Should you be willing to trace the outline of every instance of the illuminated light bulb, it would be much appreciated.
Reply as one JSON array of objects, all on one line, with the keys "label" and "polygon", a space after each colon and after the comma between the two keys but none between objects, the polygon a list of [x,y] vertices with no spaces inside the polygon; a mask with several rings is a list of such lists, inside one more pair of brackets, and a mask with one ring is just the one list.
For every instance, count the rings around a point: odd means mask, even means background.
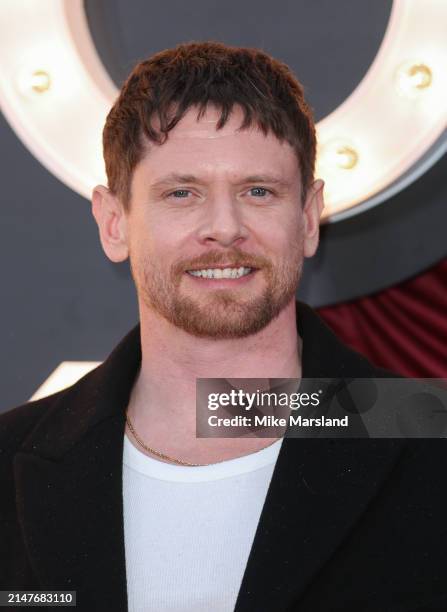
[{"label": "illuminated light bulb", "polygon": [[335,167],[345,170],[351,170],[358,164],[359,156],[355,148],[352,146],[343,142],[334,142],[326,144],[322,149],[322,160],[324,165]]},{"label": "illuminated light bulb", "polygon": [[355,167],[358,161],[358,155],[356,151],[352,147],[346,146],[339,146],[335,151],[336,158],[336,162],[337,166],[343,169],[351,169]]},{"label": "illuminated light bulb", "polygon": [[416,96],[431,86],[433,78],[431,69],[426,64],[413,62],[406,62],[398,68],[396,76],[397,87],[399,92],[407,96],[412,97]]},{"label": "illuminated light bulb", "polygon": [[39,69],[34,71],[28,67],[23,67],[18,73],[16,77],[16,85],[21,95],[27,98],[39,96],[48,92],[51,87],[51,79],[50,75],[47,71]]},{"label": "illuminated light bulb", "polygon": [[50,87],[51,81],[50,76],[47,71],[41,70],[37,70],[32,73],[29,84],[31,89],[35,92],[40,94],[46,92]]}]

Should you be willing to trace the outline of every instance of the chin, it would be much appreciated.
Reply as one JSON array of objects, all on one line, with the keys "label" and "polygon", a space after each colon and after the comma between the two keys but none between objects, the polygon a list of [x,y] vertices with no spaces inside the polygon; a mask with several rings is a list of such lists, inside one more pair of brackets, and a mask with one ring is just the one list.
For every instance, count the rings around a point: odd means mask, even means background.
[{"label": "chin", "polygon": [[222,292],[217,299],[205,300],[199,304],[195,300],[188,298],[177,302],[172,310],[165,316],[172,324],[188,333],[197,337],[216,339],[232,339],[243,338],[258,333],[274,320],[292,299],[274,300],[268,299],[265,295],[247,300],[240,300],[231,292]]}]

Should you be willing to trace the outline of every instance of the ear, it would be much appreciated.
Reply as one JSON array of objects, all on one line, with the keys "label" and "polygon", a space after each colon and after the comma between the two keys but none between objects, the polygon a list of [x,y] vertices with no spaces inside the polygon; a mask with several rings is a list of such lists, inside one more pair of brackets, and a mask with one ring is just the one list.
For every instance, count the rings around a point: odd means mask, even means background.
[{"label": "ear", "polygon": [[129,254],[127,242],[127,219],[122,205],[118,198],[111,193],[106,187],[99,185],[94,188],[92,195],[92,213],[98,226],[101,243],[104,251],[108,258],[114,262],[120,262],[126,260]]},{"label": "ear", "polygon": [[323,189],[324,183],[321,179],[317,179],[308,190],[303,211],[304,231],[304,257],[312,257],[315,253],[317,249],[319,240],[319,231],[320,219],[324,206]]}]

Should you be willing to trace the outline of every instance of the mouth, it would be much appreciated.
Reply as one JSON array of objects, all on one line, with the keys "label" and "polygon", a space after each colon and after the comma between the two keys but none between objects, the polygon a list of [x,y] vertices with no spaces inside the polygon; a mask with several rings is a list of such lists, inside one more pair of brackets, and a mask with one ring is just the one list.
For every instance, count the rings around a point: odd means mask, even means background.
[{"label": "mouth", "polygon": [[191,277],[215,280],[236,280],[247,276],[254,273],[256,270],[255,268],[240,266],[241,267],[219,266],[219,267],[195,269],[186,271]]}]

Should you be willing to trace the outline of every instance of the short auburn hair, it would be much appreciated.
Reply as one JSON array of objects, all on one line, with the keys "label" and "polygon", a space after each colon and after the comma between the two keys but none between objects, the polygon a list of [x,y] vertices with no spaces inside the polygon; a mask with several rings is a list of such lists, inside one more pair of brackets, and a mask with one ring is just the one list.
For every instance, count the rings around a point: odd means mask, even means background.
[{"label": "short auburn hair", "polygon": [[[148,142],[163,144],[171,131],[191,107],[198,107],[198,119],[203,115],[208,104],[217,107],[221,113],[216,129],[222,128],[228,120],[234,105],[240,106],[244,114],[241,130],[255,125],[267,135],[270,131],[281,141],[286,140],[296,151],[301,173],[303,201],[309,185],[313,182],[316,150],[315,126],[312,111],[304,99],[303,88],[288,66],[257,49],[232,47],[218,42],[193,42],[162,51],[137,64],[125,82],[116,101],[108,114],[103,132],[103,151],[109,188],[122,202],[124,207],[128,208],[131,196],[132,172],[148,150]],[[158,130],[153,125],[156,118]]]}]

